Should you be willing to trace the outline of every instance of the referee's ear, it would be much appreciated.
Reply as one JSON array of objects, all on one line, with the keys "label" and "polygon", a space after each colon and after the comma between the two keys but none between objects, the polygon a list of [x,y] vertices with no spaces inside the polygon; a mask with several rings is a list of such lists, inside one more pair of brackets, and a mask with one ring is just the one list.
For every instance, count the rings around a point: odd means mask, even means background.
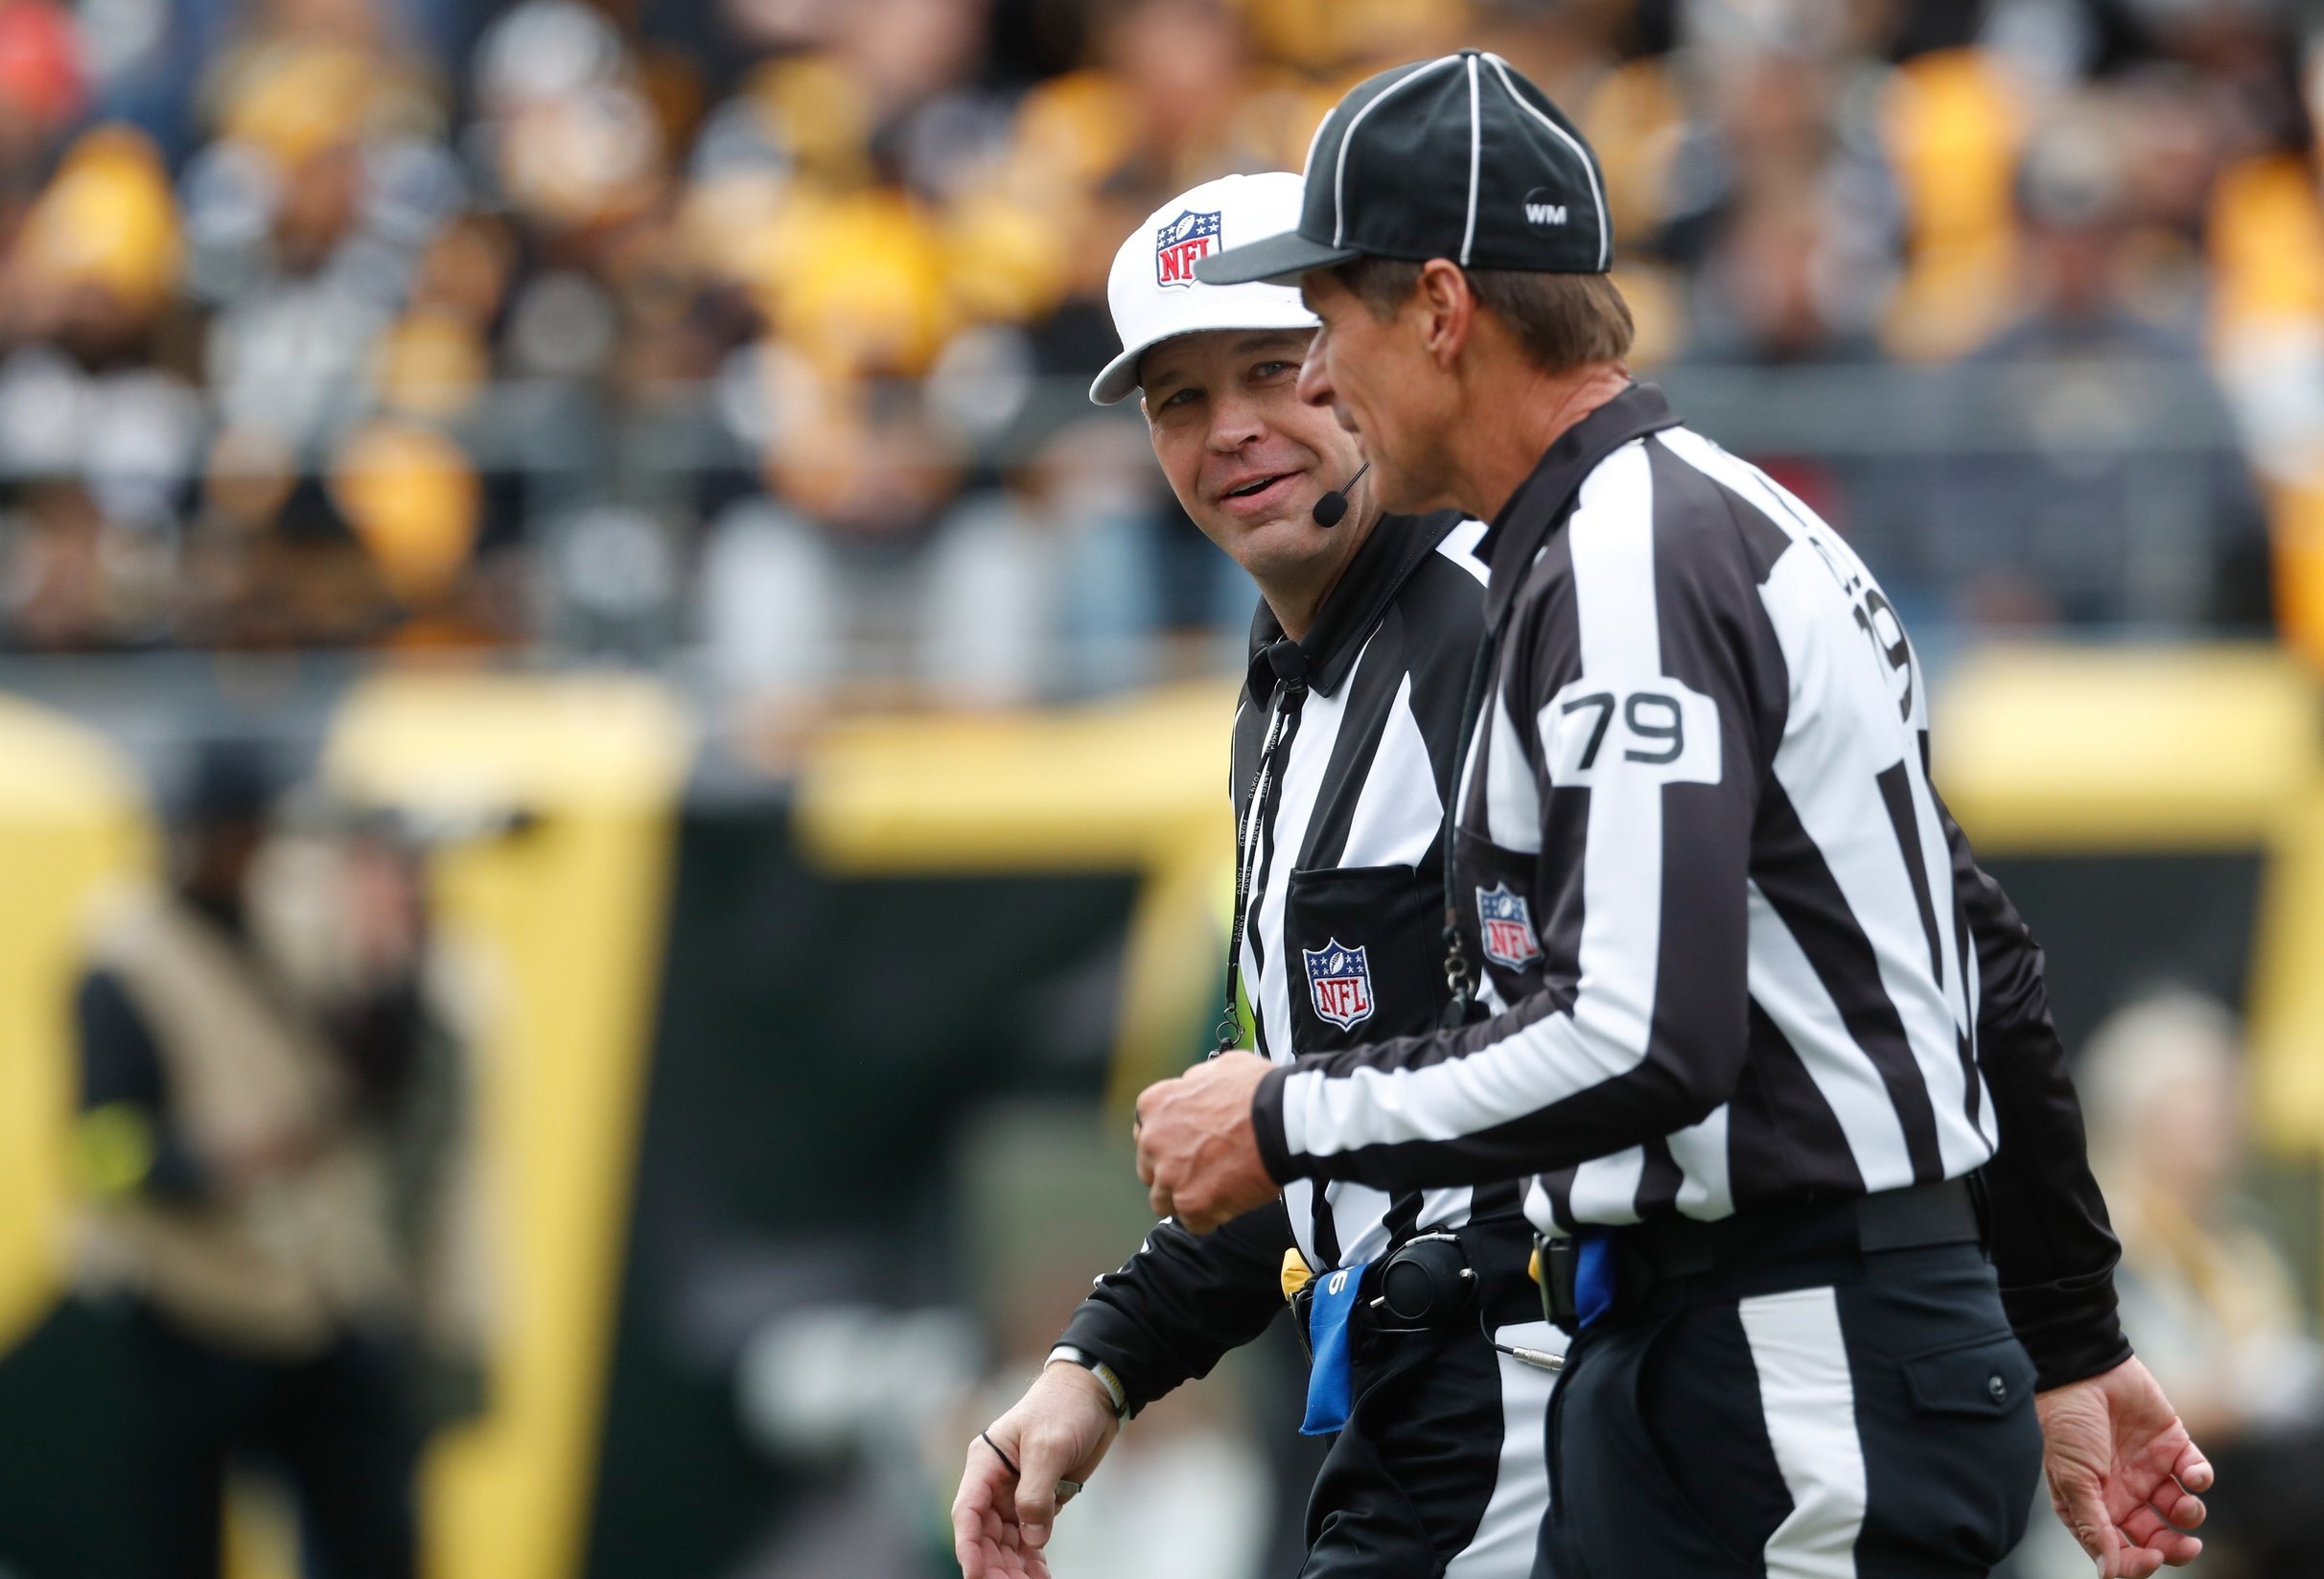
[{"label": "referee's ear", "polygon": [[1480,303],[1464,270],[1448,259],[1435,258],[1423,265],[1406,312],[1417,314],[1424,348],[1438,364],[1449,371],[1457,364],[1474,333]]}]

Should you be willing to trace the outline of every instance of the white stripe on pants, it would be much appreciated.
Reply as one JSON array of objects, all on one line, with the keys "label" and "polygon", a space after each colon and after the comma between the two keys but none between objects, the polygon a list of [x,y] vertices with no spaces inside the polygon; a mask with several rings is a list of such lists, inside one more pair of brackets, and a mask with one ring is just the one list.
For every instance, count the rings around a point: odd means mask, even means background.
[{"label": "white stripe on pants", "polygon": [[[1506,1355],[1499,1355],[1499,1364],[1504,1425],[1500,1458],[1493,1490],[1473,1540],[1445,1567],[1443,1579],[1524,1579],[1531,1574],[1549,1495],[1545,1448],[1545,1421],[1556,1376]],[[1567,1338],[1544,1321],[1513,1324],[1495,1330],[1494,1341],[1502,1344],[1562,1354]]]},{"label": "white stripe on pants", "polygon": [[1773,1579],[1854,1579],[1856,1543],[1867,1509],[1867,1470],[1855,1421],[1854,1393],[1835,1292],[1827,1286],[1740,1300],[1740,1321],[1757,1371],[1762,1412],[1779,1472],[1795,1505],[1765,1544],[1766,1573]]}]

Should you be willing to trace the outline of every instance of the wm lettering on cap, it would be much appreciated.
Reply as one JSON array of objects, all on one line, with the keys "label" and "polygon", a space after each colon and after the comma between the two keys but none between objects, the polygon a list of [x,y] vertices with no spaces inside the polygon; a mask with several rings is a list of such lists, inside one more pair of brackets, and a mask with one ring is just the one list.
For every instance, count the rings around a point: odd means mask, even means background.
[{"label": "wm lettering on cap", "polygon": [[1365,947],[1341,945],[1335,938],[1323,949],[1302,950],[1315,1013],[1323,1020],[1346,1030],[1371,1016],[1375,1004]]},{"label": "wm lettering on cap", "polygon": [[1568,221],[1568,209],[1566,204],[1554,200],[1555,195],[1548,188],[1537,187],[1527,193],[1523,200],[1523,207],[1527,222],[1538,225],[1565,225]]},{"label": "wm lettering on cap", "polygon": [[1197,261],[1220,248],[1221,211],[1198,212],[1188,210],[1156,230],[1156,285],[1163,288],[1190,288],[1197,283],[1194,270]]}]

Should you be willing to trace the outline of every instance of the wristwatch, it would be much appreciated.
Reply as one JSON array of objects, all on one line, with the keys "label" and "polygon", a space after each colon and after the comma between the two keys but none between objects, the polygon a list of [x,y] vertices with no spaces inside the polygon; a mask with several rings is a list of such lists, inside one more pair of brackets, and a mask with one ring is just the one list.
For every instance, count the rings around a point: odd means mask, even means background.
[{"label": "wristwatch", "polygon": [[1043,1366],[1063,1362],[1080,1366],[1095,1377],[1108,1397],[1117,1420],[1127,1421],[1136,1412],[1130,1405],[1127,1391],[1118,1375],[1109,1364],[1072,1344],[1057,1344],[1047,1356]]}]

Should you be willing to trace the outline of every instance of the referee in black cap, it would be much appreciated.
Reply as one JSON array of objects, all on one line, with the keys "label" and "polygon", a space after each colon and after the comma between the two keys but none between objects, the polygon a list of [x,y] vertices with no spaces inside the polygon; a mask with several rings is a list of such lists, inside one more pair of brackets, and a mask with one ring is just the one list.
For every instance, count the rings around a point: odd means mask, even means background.
[{"label": "referee in black cap", "polygon": [[1925,678],[1893,607],[1845,541],[1763,474],[1683,428],[1658,391],[1629,380],[1630,314],[1607,275],[1613,246],[1597,163],[1554,104],[1495,55],[1467,51],[1375,76],[1334,108],[1310,151],[1297,230],[1205,259],[1202,280],[1296,279],[1321,322],[1299,388],[1360,434],[1385,509],[1454,508],[1488,521],[1486,633],[1469,689],[1445,873],[1452,1010],[1441,1031],[1268,1064],[1228,1054],[1140,1099],[1139,1167],[1159,1209],[1202,1231],[1306,1178],[1404,1192],[1525,1176],[1547,1314],[1576,1335],[1547,1426],[1552,1492],[1541,1569],[1568,1579],[1680,1575],[1983,1575],[2018,1541],[2038,1463],[2058,1509],[2109,1579],[2192,1559],[2212,1471],[2120,1333],[2111,1280],[2117,1250],[2086,1165],[2079,1110],[2045,1003],[2040,954],[2001,891],[1982,873],[1929,778]]}]

